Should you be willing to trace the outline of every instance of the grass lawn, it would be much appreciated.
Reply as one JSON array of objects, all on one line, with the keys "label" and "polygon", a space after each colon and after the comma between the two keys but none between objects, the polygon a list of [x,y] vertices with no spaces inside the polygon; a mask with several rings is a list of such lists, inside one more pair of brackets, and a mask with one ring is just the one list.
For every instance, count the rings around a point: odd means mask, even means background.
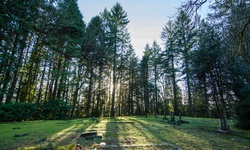
[{"label": "grass lawn", "polygon": [[[146,118],[146,117],[133,116],[131,117],[107,118],[102,118],[95,122],[90,119],[60,120],[33,121],[13,123],[4,123],[0,124],[0,150],[21,149],[70,149],[74,150],[77,143],[79,143],[86,149],[102,148],[103,149],[182,149],[218,149],[222,150],[235,149],[250,149],[250,131],[234,128],[231,122],[231,132],[226,134],[214,132],[220,128],[220,123],[218,119],[193,118],[183,117],[182,119],[189,122],[189,123],[178,125],[173,125],[162,121],[163,116],[158,118],[151,116]],[[86,139],[80,136],[81,132],[96,131],[101,137]]]}]

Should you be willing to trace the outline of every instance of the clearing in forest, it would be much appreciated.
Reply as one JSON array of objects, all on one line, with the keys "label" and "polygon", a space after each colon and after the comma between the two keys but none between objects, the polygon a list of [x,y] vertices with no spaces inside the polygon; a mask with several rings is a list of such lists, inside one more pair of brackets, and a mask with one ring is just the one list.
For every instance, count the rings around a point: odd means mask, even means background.
[{"label": "clearing in forest", "polygon": [[[65,120],[27,121],[29,122],[9,123],[4,123],[0,124],[0,150],[15,149],[70,149],[74,150],[77,144],[80,144],[85,149],[165,149],[248,149],[250,146],[250,131],[237,129],[231,124],[231,132],[226,134],[215,132],[219,127],[219,119],[192,118],[186,117],[182,118],[190,123],[178,125],[169,124],[160,117],[157,118],[152,116],[148,117],[130,116],[132,117],[127,117],[87,119]],[[85,133],[93,133],[93,135],[85,137]]]}]

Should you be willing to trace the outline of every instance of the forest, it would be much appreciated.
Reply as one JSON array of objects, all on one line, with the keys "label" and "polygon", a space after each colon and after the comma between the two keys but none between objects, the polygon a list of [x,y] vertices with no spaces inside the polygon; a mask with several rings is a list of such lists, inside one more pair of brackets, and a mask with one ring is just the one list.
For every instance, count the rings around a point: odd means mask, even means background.
[{"label": "forest", "polygon": [[17,0],[0,0],[0,7],[0,122],[48,119],[64,119],[86,117],[107,117],[139,115],[168,115],[173,112],[177,115],[196,117],[219,118],[221,123],[221,129],[225,130],[229,129],[228,119],[235,118],[239,127],[249,129],[250,123],[250,0],[212,0],[209,6],[211,13],[203,20],[196,11],[209,0],[188,0],[179,7],[175,16],[169,19],[162,29],[161,38],[165,45],[160,45],[156,42],[145,44],[144,54],[141,59],[136,56],[128,30],[129,24],[129,15],[118,2],[109,10],[105,8],[99,15],[93,17],[90,22],[84,22],[76,0],[27,0],[23,1]]}]

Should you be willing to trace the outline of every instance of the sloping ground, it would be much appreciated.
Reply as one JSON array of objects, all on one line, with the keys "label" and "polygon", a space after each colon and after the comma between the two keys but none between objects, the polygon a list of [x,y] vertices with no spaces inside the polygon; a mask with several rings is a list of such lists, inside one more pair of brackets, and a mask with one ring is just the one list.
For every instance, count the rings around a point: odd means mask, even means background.
[{"label": "sloping ground", "polygon": [[[250,145],[250,131],[242,130],[231,127],[232,132],[225,134],[215,132],[219,127],[219,119],[189,118],[182,118],[190,123],[186,124],[181,124],[180,126],[169,124],[166,122],[162,121],[162,117],[155,118],[155,117],[121,117],[117,118],[103,118],[94,122],[90,119],[83,119],[63,121],[37,121],[17,123],[0,124],[0,150],[11,149],[75,149],[77,143],[86,149],[95,149],[93,148],[102,149],[149,149],[249,149]],[[81,134],[87,132],[97,132],[97,135],[86,139],[80,136]]]}]

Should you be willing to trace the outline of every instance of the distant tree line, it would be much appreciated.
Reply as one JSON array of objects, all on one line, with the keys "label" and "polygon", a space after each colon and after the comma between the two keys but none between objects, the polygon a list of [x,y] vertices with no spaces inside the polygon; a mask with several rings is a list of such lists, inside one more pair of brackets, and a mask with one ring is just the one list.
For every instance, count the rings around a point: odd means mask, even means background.
[{"label": "distant tree line", "polygon": [[228,118],[235,116],[239,126],[245,128],[249,128],[250,122],[245,118],[250,118],[250,46],[250,5],[248,1],[240,0],[210,1],[211,12],[206,19],[201,19],[196,11],[208,0],[189,0],[178,9],[176,16],[168,20],[162,31],[161,37],[164,44],[164,49],[154,41],[152,45],[146,44],[141,60],[135,54],[128,29],[129,20],[127,14],[120,4],[116,3],[110,10],[105,9],[99,15],[92,18],[88,24],[85,23],[77,5],[77,0],[43,0],[35,1],[1,0],[0,5],[0,116],[0,121],[15,121],[41,119],[62,119],[84,117],[92,117],[134,115],[158,115],[174,113],[195,117],[215,117],[221,119],[221,129],[229,130]]}]

